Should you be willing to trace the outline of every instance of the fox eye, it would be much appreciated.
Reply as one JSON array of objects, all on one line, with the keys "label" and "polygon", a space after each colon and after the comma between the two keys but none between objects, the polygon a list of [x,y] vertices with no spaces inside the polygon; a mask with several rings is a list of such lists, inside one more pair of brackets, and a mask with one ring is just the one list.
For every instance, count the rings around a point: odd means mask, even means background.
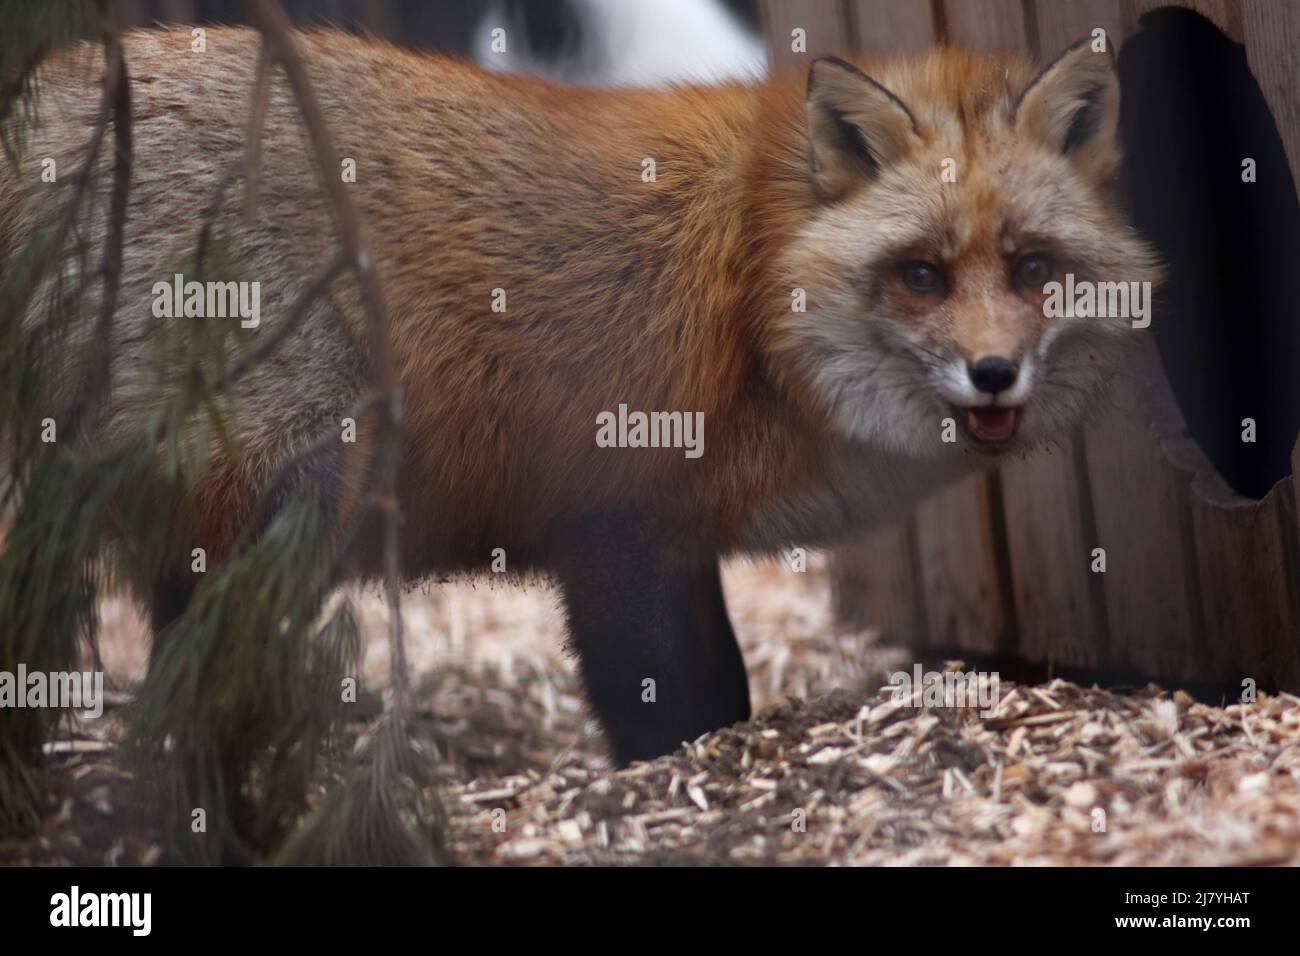
[{"label": "fox eye", "polygon": [[907,261],[900,266],[900,277],[905,286],[912,292],[925,294],[945,291],[944,279],[938,267],[930,263],[922,261]]},{"label": "fox eye", "polygon": [[1054,263],[1050,257],[1042,253],[1031,253],[1020,258],[1014,267],[1014,277],[1017,284],[1026,288],[1040,289],[1051,280],[1054,269]]}]

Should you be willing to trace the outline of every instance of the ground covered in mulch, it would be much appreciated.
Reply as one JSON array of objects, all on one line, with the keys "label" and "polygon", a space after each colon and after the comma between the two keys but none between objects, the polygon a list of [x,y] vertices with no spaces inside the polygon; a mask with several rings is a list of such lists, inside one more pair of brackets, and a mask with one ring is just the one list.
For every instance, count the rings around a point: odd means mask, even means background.
[{"label": "ground covered in mulch", "polygon": [[[1033,687],[1002,682],[995,716],[958,706],[918,707],[895,699],[886,676],[913,664],[903,650],[878,647],[871,633],[839,631],[830,620],[826,572],[819,564],[800,574],[776,563],[733,565],[723,576],[736,629],[745,650],[757,712],[753,721],[702,738],[675,754],[618,772],[609,769],[567,656],[554,594],[548,590],[443,584],[406,597],[411,659],[419,675],[415,729],[440,755],[453,851],[463,863],[493,865],[618,864],[1081,864],[1199,865],[1300,863],[1300,699],[1285,694],[1219,708],[1153,687],[1123,692],[1086,689],[1060,680]],[[138,787],[113,761],[120,726],[111,707],[103,720],[79,722],[49,746],[48,817],[32,838],[0,845],[0,863],[152,864],[164,861],[154,825],[138,802]],[[128,601],[112,598],[103,605],[105,662],[124,702],[148,655],[145,632]],[[382,688],[387,675],[384,606],[373,594],[359,596],[367,635],[363,683]]]}]

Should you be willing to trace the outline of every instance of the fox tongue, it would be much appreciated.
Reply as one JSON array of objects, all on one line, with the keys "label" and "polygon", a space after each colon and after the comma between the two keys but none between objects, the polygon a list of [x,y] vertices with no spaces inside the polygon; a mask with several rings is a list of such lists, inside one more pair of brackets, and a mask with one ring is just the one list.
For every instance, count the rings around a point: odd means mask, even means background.
[{"label": "fox tongue", "polygon": [[988,442],[999,442],[1008,440],[1014,433],[1017,423],[1017,412],[1016,408],[986,406],[969,409],[967,425],[970,432],[977,440]]}]

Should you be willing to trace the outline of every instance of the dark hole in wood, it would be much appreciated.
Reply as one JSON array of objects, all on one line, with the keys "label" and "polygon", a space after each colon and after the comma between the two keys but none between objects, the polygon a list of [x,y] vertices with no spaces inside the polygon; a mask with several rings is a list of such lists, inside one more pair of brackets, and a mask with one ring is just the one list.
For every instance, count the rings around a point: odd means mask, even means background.
[{"label": "dark hole in wood", "polygon": [[[1258,499],[1290,471],[1290,456],[1300,425],[1300,203],[1278,130],[1241,47],[1200,14],[1181,8],[1163,8],[1141,17],[1139,31],[1122,47],[1119,63],[1122,91],[1121,128],[1127,154],[1125,176],[1136,225],[1161,249],[1170,273],[1151,324],[1164,367],[1191,434],[1229,485],[1242,495]],[[1243,419],[1254,419],[1258,431],[1254,444],[1243,442]],[[1243,182],[1243,159],[1255,159],[1257,182]]]}]

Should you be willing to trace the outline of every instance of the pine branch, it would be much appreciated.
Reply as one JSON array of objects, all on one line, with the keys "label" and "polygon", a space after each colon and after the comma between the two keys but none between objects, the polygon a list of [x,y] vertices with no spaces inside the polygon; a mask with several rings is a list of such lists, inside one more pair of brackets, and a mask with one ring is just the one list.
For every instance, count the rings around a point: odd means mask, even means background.
[{"label": "pine branch", "polygon": [[[228,361],[225,338],[183,340],[205,351],[187,354],[158,418],[102,448],[93,442],[38,446],[20,465],[17,522],[0,560],[0,659],[37,661],[50,670],[72,656],[71,635],[93,634],[98,563],[109,540],[119,540],[136,587],[151,585],[174,562],[178,532],[171,517],[202,474],[182,454],[202,461],[208,442],[193,431],[204,410],[224,437],[219,399],[286,344],[329,287],[346,269],[357,279],[364,316],[373,384],[349,413],[375,424],[368,453],[371,486],[340,528],[318,507],[325,490],[313,459],[338,441],[336,431],[309,442],[278,464],[248,515],[232,556],[203,577],[187,611],[155,644],[149,673],[134,705],[129,750],[140,772],[150,772],[180,854],[209,861],[248,860],[274,848],[286,832],[295,831],[291,856],[341,862],[430,862],[443,860],[437,825],[422,834],[408,822],[439,817],[439,803],[405,717],[410,683],[402,611],[397,483],[402,397],[382,286],[356,210],[333,165],[337,153],[283,10],[274,0],[252,0],[254,18],[264,38],[249,107],[245,156],[219,182],[198,234],[196,264],[201,271],[213,250],[217,217],[235,180],[246,178],[243,209],[247,221],[256,217],[272,70],[282,69],[306,129],[338,230],[340,253],[256,346]],[[80,377],[73,421],[113,386],[109,362],[114,313],[118,304],[132,166],[131,85],[111,2],[103,32],[106,77],[85,160],[52,224],[23,251],[33,268],[12,272],[1,290],[4,340],[34,363],[32,373],[7,397],[1,427],[20,431],[39,398],[43,365]],[[381,725],[345,782],[306,820],[299,819],[338,715],[338,682],[355,656],[355,624],[341,612],[320,632],[315,629],[331,589],[343,570],[354,540],[375,516],[380,517],[393,681]],[[0,830],[14,821],[31,823],[36,793],[28,768],[49,728],[0,720]],[[98,211],[93,183],[113,124],[112,182],[98,273],[82,268],[65,284],[63,249],[71,243],[83,263],[93,254],[78,220],[87,208]],[[73,353],[70,373],[58,358],[59,338],[77,320],[67,298],[98,278],[103,289],[84,352]],[[52,292],[49,321],[25,329],[22,314],[44,281]],[[193,807],[207,807],[212,834],[197,842],[187,827]],[[202,371],[209,355],[219,363],[214,375]],[[22,751],[23,760],[7,771],[5,761]]]},{"label": "pine branch", "polygon": [[[0,558],[0,670],[18,661],[46,671],[66,670],[75,664],[77,634],[88,642],[97,669],[100,665],[93,606],[98,571],[93,567],[100,517],[95,494],[86,494],[83,483],[92,470],[78,472],[69,455],[56,445],[40,446],[29,455],[21,422],[3,421],[0,430],[12,436],[12,470],[3,483],[6,501],[22,501],[10,538]],[[73,193],[58,220],[51,243],[36,243],[37,255],[25,259],[16,295],[4,288],[3,339],[28,351],[21,335],[23,314],[33,293],[53,263],[60,261],[69,234],[73,232],[94,178],[110,121],[114,128],[115,157],[110,233],[100,271],[105,298],[91,343],[82,354],[82,398],[73,406],[72,419],[108,385],[107,352],[120,277],[131,155],[129,80],[115,20],[111,16],[103,25],[106,73],[86,163],[74,180]],[[28,765],[38,759],[40,746],[55,721],[49,715],[0,715],[0,833],[21,828],[35,820],[36,797]],[[85,12],[73,7],[65,12],[70,21],[50,27],[50,43],[38,42],[5,95],[20,97],[33,92],[35,68],[61,31]],[[45,323],[31,335],[36,343],[63,332],[73,308],[63,294],[60,268],[54,302],[67,308],[52,317],[59,330]],[[4,411],[22,418],[21,402],[6,401]],[[7,118],[14,101],[5,99],[0,109]],[[85,242],[78,241],[78,256],[85,261]],[[85,287],[84,274],[73,304]],[[35,503],[23,493],[35,489]],[[104,474],[116,473],[116,465],[107,466]]]}]

